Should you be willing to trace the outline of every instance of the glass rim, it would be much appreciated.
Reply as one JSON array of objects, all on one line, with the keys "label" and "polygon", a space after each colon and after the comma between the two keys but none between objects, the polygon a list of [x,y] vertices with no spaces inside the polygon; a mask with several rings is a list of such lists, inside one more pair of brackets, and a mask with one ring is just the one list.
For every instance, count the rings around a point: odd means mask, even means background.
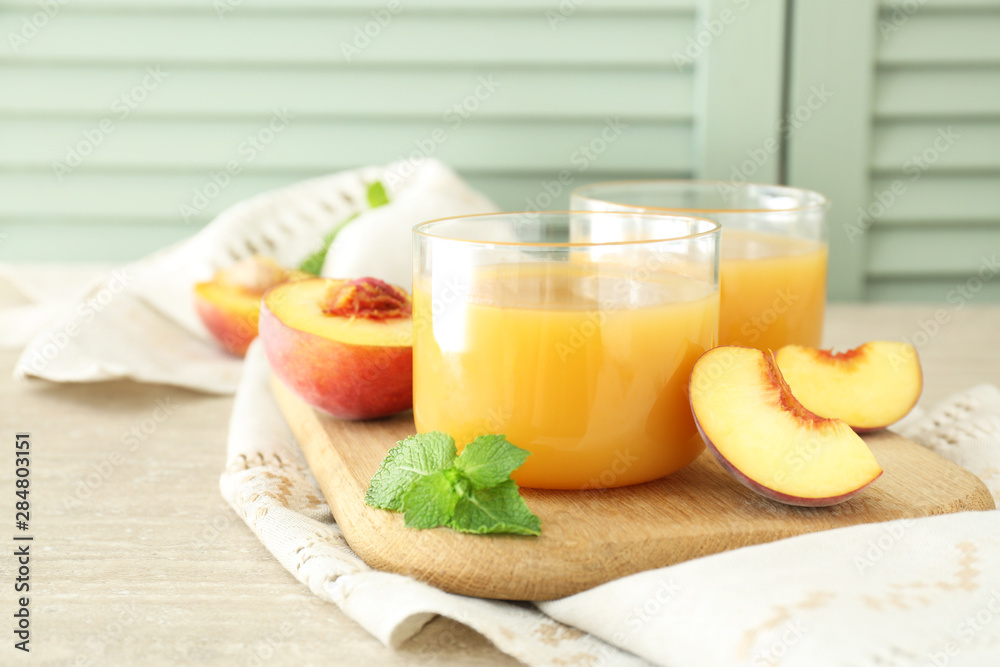
[{"label": "glass rim", "polygon": [[[571,199],[575,196],[585,200],[609,204],[629,209],[648,211],[693,212],[712,214],[739,213],[776,213],[826,209],[830,207],[830,200],[819,191],[787,185],[746,182],[735,184],[730,181],[711,179],[625,179],[627,180],[601,181],[577,187],[571,193]],[[693,184],[706,186],[724,184],[731,188],[748,187],[768,188],[803,193],[813,196],[818,200],[814,203],[802,206],[779,208],[703,208],[636,205],[610,201],[589,196],[580,193],[590,188],[617,185],[639,185],[642,184],[669,184],[674,185]]]},{"label": "glass rim", "polygon": [[[722,224],[704,217],[671,214],[652,211],[593,211],[553,210],[532,212],[523,211],[486,213],[451,216],[429,220],[415,225],[411,229],[413,236],[478,245],[511,247],[594,248],[648,244],[690,240],[709,237],[714,234],[721,234]],[[468,239],[429,233],[424,228],[443,222],[449,221],[524,216],[570,216],[574,214],[589,215],[645,216],[663,220],[667,219],[707,223],[709,229],[675,236],[635,240],[592,242],[533,242],[511,241],[488,241]]]}]

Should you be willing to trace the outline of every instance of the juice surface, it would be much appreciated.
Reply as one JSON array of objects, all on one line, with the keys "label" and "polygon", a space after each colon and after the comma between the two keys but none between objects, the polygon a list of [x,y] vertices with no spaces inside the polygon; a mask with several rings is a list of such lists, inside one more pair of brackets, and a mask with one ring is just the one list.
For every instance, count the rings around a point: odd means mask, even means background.
[{"label": "juice surface", "polygon": [[787,344],[795,344],[813,347],[821,347],[825,306],[828,253],[825,243],[751,231],[723,229],[720,268],[721,291],[719,345],[739,345],[775,350]]},{"label": "juice surface", "polygon": [[639,282],[624,275],[609,275],[609,269],[574,262],[522,264],[502,269],[486,267],[477,272],[466,299],[442,298],[433,306],[425,284],[414,288],[414,414],[418,432],[438,430],[452,434],[460,448],[482,433],[502,433],[514,444],[532,453],[514,476],[525,487],[575,489],[620,486],[651,480],[678,470],[694,460],[704,447],[693,423],[686,388],[693,362],[716,341],[718,294],[702,282],[678,276]]}]

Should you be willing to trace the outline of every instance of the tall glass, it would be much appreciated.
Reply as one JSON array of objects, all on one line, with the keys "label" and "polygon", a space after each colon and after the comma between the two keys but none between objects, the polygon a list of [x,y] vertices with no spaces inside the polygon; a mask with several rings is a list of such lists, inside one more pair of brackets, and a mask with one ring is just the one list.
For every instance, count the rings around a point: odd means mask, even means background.
[{"label": "tall glass", "polygon": [[722,226],[720,329],[720,344],[752,346],[762,349],[777,349],[788,344],[821,347],[825,307],[828,257],[827,232],[828,200],[818,192],[783,186],[749,184],[737,185],[720,181],[685,181],[649,180],[596,183],[578,188],[572,194],[571,207],[580,210],[605,210],[640,211],[700,216],[719,222]]},{"label": "tall glass", "polygon": [[[480,215],[431,221],[414,227],[414,416],[418,432],[447,431],[461,448],[480,434],[505,434],[510,442],[532,453],[513,477],[522,487],[572,489],[615,487],[656,479],[690,464],[703,449],[687,401],[686,386],[694,360],[717,343],[719,224],[696,218],[632,212],[547,212]],[[617,240],[607,243],[596,240],[595,233],[616,230]]]}]

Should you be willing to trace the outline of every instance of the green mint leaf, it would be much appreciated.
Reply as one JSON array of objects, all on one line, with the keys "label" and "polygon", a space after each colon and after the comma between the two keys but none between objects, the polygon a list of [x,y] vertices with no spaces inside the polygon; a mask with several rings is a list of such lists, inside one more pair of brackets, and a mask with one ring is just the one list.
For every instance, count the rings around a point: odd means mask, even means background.
[{"label": "green mint leaf", "polygon": [[402,504],[405,526],[418,529],[427,529],[447,524],[453,515],[459,495],[447,474],[441,470],[417,479],[403,497]]},{"label": "green mint leaf", "polygon": [[359,213],[354,213],[338,225],[324,236],[320,248],[304,260],[299,266],[299,270],[318,276],[322,269],[325,259],[330,247],[338,234],[346,225],[358,217]]},{"label": "green mint leaf", "polygon": [[[329,232],[324,237],[319,248],[300,264],[299,270],[318,276],[321,271],[330,247],[338,234],[348,224],[358,217],[359,213],[354,213]],[[376,181],[369,185],[366,194],[367,200],[370,208],[375,208],[390,203],[384,187],[381,182]]]},{"label": "green mint leaf", "polygon": [[466,446],[454,464],[470,481],[476,489],[493,487],[508,479],[513,471],[520,467],[525,461],[530,453],[513,445],[507,441],[504,435],[481,435]]},{"label": "green mint leaf", "polygon": [[380,181],[376,181],[368,187],[367,196],[370,208],[375,208],[389,203],[389,198],[383,185]]},{"label": "green mint leaf", "polygon": [[403,498],[418,479],[450,468],[456,457],[456,449],[453,438],[441,432],[429,432],[408,437],[389,450],[372,478],[365,497],[365,503],[373,507],[399,511],[403,509]]},{"label": "green mint leaf", "polygon": [[525,535],[539,535],[541,531],[541,521],[527,506],[520,494],[516,483],[511,479],[490,488],[476,489],[460,498],[456,504],[453,517],[448,525],[452,528],[464,532],[480,534],[491,533],[513,533]]}]

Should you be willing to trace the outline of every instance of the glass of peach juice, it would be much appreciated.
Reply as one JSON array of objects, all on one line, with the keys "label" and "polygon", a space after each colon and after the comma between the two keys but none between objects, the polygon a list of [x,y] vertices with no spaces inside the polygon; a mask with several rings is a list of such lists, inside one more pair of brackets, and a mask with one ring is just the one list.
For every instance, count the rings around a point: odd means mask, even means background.
[{"label": "glass of peach juice", "polygon": [[657,212],[667,214],[700,216],[722,224],[720,271],[720,320],[719,341],[721,345],[737,345],[775,350],[788,344],[821,347],[826,297],[828,251],[826,239],[829,202],[824,196],[814,191],[775,185],[737,184],[721,181],[646,180],[595,183],[578,188],[572,194],[571,207],[581,210],[612,210]]},{"label": "glass of peach juice", "polygon": [[[687,399],[686,387],[693,363],[717,342],[719,224],[686,216],[628,212],[547,212],[487,214],[430,221],[414,227],[413,321],[414,418],[418,432],[444,431],[461,447],[483,434],[500,434],[531,454],[513,476],[519,485],[532,488],[583,489],[624,486],[663,477],[691,463],[703,449]],[[593,238],[596,230],[615,230],[618,239],[607,244]]]}]

